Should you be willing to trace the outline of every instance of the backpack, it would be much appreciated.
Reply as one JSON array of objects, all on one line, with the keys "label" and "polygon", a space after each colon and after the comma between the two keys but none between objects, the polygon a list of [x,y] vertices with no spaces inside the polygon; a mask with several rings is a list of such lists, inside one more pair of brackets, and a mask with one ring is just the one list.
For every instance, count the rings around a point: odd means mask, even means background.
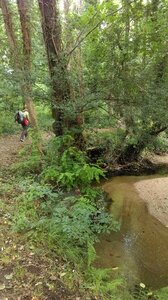
[{"label": "backpack", "polygon": [[15,121],[19,123],[18,124],[26,125],[24,123],[25,116],[24,118],[24,113],[22,111],[18,111],[15,116]]},{"label": "backpack", "polygon": [[28,126],[29,124],[29,122],[27,118],[24,118],[23,123],[23,125]]}]

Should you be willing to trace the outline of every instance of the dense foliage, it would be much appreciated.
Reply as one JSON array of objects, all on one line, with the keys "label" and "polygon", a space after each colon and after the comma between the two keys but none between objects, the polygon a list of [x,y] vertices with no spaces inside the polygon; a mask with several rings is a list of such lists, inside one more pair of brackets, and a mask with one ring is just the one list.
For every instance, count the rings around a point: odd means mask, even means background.
[{"label": "dense foliage", "polygon": [[[78,124],[78,130],[80,131],[86,128],[97,128],[112,127],[116,129],[116,134],[111,137],[111,141],[118,139],[117,144],[111,155],[112,161],[115,155],[119,162],[137,159],[142,150],[149,145],[156,145],[160,133],[167,130],[167,38],[167,2],[159,1],[140,2],[122,2],[119,6],[110,1],[96,1],[92,4],[86,1],[78,7],[67,3],[61,13],[62,37],[62,53],[67,70],[67,74],[70,88],[69,98],[54,105],[59,106],[59,111],[64,111],[63,127],[68,125],[73,133],[74,119],[79,118],[85,121],[80,129],[82,123]],[[32,57],[31,81],[32,89],[32,95],[35,104],[43,103],[47,106],[51,104],[53,95],[47,68],[47,63],[40,25],[40,18],[35,0],[30,7],[32,15],[31,21]],[[6,109],[13,113],[21,103],[22,88],[21,71],[16,72],[11,59],[3,22],[1,21],[1,34],[3,41],[1,48],[2,63],[1,68],[1,108],[2,114]],[[19,19],[13,16],[16,34],[19,35]],[[2,126],[1,132],[8,132],[7,124]],[[10,3],[11,10],[17,12],[14,3]],[[65,81],[60,73],[61,82]],[[20,40],[17,46],[21,48]],[[122,136],[118,129],[123,131]],[[118,143],[123,146],[118,148]]]},{"label": "dense foliage", "polygon": [[[73,138],[69,136],[63,136],[62,138],[50,140],[45,147],[45,156],[41,157],[41,154],[37,150],[36,144],[31,145],[31,151],[29,145],[22,150],[19,163],[13,164],[12,171],[16,173],[20,182],[16,184],[20,195],[16,200],[16,213],[14,219],[14,231],[27,235],[34,245],[38,244],[42,247],[49,253],[54,253],[54,256],[59,256],[70,264],[71,268],[75,268],[82,276],[81,280],[87,283],[89,289],[105,295],[116,288],[121,283],[121,279],[116,279],[110,284],[112,273],[109,269],[102,271],[93,267],[93,263],[96,258],[94,243],[99,241],[99,236],[104,233],[110,233],[112,230],[117,231],[120,225],[108,212],[105,203],[105,196],[100,187],[95,186],[104,177],[104,173],[97,165],[89,164],[86,155],[73,146]],[[66,148],[60,156],[60,148],[64,149],[66,144]],[[29,153],[25,162],[25,153]],[[94,276],[98,277],[95,283]],[[75,280],[75,275],[70,277]],[[106,285],[102,284],[105,279]]]},{"label": "dense foliage", "polygon": [[[167,108],[168,86],[168,26],[168,2],[164,0],[134,1],[127,0],[119,1],[57,1],[53,0],[23,1],[1,0],[0,37],[1,43],[0,54],[1,58],[0,75],[0,135],[18,133],[18,127],[13,118],[16,110],[27,102],[29,108],[32,126],[29,131],[32,139],[32,145],[27,144],[21,152],[20,160],[12,169],[23,180],[18,186],[20,196],[17,200],[17,211],[14,228],[19,232],[27,232],[30,238],[63,257],[77,267],[80,259],[79,269],[83,270],[88,267],[85,273],[87,287],[109,299],[114,299],[110,292],[121,283],[118,279],[111,284],[109,270],[95,270],[92,264],[95,258],[94,244],[98,239],[99,235],[119,228],[119,226],[108,213],[105,204],[105,198],[100,188],[95,187],[106,174],[102,167],[115,164],[123,164],[136,161],[145,149],[159,153],[167,151],[167,133],[168,115]],[[44,143],[40,140],[45,131],[50,133],[49,139]],[[94,150],[100,151],[101,155],[90,154]],[[146,292],[141,297],[147,297]]]}]

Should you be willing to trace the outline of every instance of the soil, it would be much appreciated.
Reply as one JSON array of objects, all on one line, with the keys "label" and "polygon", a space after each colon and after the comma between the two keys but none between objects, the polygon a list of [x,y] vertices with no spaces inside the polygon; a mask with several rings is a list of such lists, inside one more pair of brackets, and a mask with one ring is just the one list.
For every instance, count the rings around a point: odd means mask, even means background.
[{"label": "soil", "polygon": [[18,150],[24,145],[19,141],[19,136],[17,135],[13,135],[11,136],[5,137],[1,137],[0,140],[0,167],[7,166],[11,164],[11,163],[15,161]]},{"label": "soil", "polygon": [[24,234],[18,234],[13,231],[13,217],[16,198],[18,195],[17,187],[14,188],[15,179],[10,171],[10,167],[14,162],[18,160],[17,153],[23,148],[25,143],[30,143],[29,139],[22,144],[19,140],[19,135],[0,137],[0,300],[81,300],[92,299],[89,297],[81,297],[78,286],[78,282],[74,283],[72,288],[68,287],[63,278],[66,276],[66,263],[59,258],[46,252],[41,244],[41,249],[34,247],[34,246],[29,237]]}]

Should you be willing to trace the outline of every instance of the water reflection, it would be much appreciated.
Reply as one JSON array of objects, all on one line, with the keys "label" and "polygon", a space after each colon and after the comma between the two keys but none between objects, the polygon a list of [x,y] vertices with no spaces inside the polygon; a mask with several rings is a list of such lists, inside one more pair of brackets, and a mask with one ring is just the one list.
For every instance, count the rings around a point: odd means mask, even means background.
[{"label": "water reflection", "polygon": [[114,267],[118,266],[122,274],[127,280],[128,284],[132,284],[138,282],[142,282],[151,288],[160,288],[168,285],[168,229],[152,216],[148,212],[147,206],[140,198],[134,186],[134,183],[141,180],[153,178],[150,176],[144,177],[117,177],[103,185],[104,190],[108,193],[109,197],[113,200],[111,207],[111,211],[114,215],[121,223],[121,228],[119,232],[115,232],[110,235],[104,236],[102,237],[100,242],[96,246],[97,255],[99,257],[96,263],[99,267]]}]

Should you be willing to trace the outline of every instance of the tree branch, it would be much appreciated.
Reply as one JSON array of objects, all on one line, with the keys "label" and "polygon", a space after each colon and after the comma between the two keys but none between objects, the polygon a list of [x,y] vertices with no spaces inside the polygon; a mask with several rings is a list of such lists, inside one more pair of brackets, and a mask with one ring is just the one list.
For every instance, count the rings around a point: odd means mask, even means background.
[{"label": "tree branch", "polygon": [[[93,27],[86,33],[84,37],[79,40],[80,36],[82,36],[82,35],[84,31],[81,32],[77,38],[75,46],[72,48],[68,54],[69,57],[75,50],[93,31],[104,21],[104,18],[102,19]],[[106,15],[106,18],[110,16],[116,15],[115,14],[123,9],[123,6],[121,6],[121,7],[117,9],[113,12]],[[130,1],[130,4],[134,2],[136,1],[132,1],[131,3]],[[94,17],[96,14],[93,15],[93,16]],[[88,25],[90,22],[89,20],[89,22]]]}]

